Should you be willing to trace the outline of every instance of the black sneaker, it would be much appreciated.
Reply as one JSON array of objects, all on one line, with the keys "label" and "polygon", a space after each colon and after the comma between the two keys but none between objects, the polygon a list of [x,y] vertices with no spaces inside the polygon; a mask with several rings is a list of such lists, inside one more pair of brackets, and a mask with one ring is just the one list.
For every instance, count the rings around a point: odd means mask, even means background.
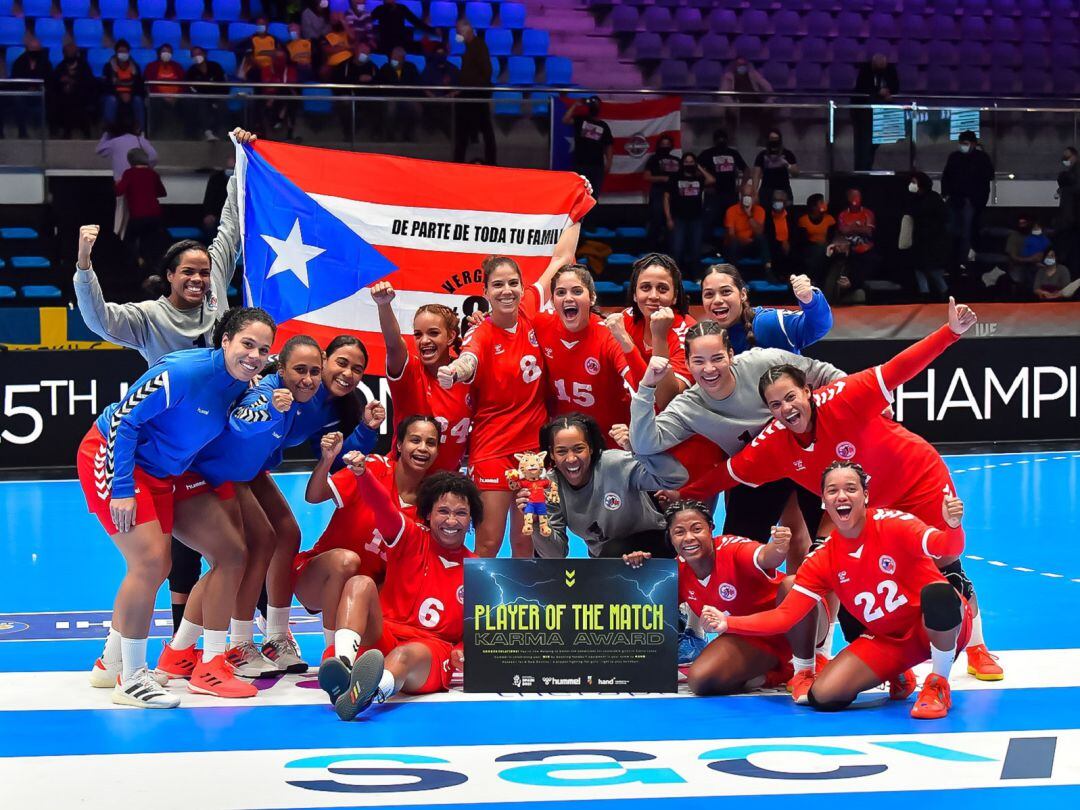
[{"label": "black sneaker", "polygon": [[334,705],[339,718],[348,721],[353,719],[373,702],[384,670],[384,656],[380,651],[373,649],[367,651],[358,658],[353,667],[347,691],[337,698]]},{"label": "black sneaker", "polygon": [[345,659],[338,657],[331,657],[321,663],[318,673],[318,682],[320,687],[328,693],[332,705],[350,688],[350,668]]}]

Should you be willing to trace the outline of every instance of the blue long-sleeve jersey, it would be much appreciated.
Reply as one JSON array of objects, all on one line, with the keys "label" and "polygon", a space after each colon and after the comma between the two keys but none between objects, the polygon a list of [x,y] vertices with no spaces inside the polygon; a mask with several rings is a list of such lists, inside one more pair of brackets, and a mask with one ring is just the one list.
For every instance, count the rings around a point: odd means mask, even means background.
[{"label": "blue long-sleeve jersey", "polygon": [[[834,323],[830,306],[823,294],[815,288],[810,302],[804,305],[800,301],[801,312],[763,307],[753,307],[754,316],[752,325],[756,346],[764,348],[778,348],[798,354],[806,347],[818,341],[828,333]],[[733,351],[738,354],[749,349],[745,328],[741,322],[737,322],[728,331]]]},{"label": "blue long-sleeve jersey", "polygon": [[[339,427],[340,421],[337,409],[336,398],[330,395],[326,387],[322,385],[310,404],[316,406],[302,414],[294,421],[287,440],[287,446],[294,446],[308,441],[316,458],[321,455],[320,443],[323,436]],[[378,437],[377,432],[369,428],[361,421],[349,436],[344,437],[342,449],[331,471],[342,468],[341,458],[344,454],[354,450],[367,454],[374,450]]]},{"label": "blue long-sleeve jersey", "polygon": [[179,475],[186,471],[199,451],[219,434],[231,420],[238,433],[249,429],[256,423],[244,421],[243,414],[230,413],[232,405],[247,387],[247,383],[236,379],[227,371],[222,350],[193,349],[170,353],[150,367],[130,388],[123,399],[107,407],[95,422],[106,442],[107,474],[111,496],[115,498],[134,497],[134,469],[137,465],[151,476],[165,478]]}]

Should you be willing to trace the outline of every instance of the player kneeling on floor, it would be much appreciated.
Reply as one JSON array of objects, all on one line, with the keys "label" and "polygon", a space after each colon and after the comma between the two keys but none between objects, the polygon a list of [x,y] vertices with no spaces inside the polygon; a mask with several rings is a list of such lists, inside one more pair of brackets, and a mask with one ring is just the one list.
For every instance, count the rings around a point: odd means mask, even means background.
[{"label": "player kneeling on floor", "polygon": [[417,512],[424,524],[402,514],[386,489],[375,477],[364,472],[362,455],[354,453],[344,459],[357,475],[358,494],[367,502],[386,547],[386,572],[381,592],[369,577],[354,577],[342,598],[347,601],[343,624],[339,623],[335,636],[335,657],[324,660],[319,671],[319,685],[328,693],[340,719],[351,720],[375,701],[383,702],[399,691],[416,694],[447,690],[452,670],[461,664],[460,651],[455,651],[463,637],[463,561],[475,555],[463,545],[470,525],[482,520],[483,509],[478,489],[469,479],[457,473],[437,472],[424,480],[417,495]]},{"label": "player kneeling on floor", "polygon": [[[726,614],[749,615],[772,609],[789,591],[795,579],[775,570],[786,560],[791,540],[791,529],[775,525],[768,544],[732,535],[713,536],[714,523],[708,508],[701,501],[683,500],[673,503],[666,512],[668,538],[678,555],[679,601],[684,603],[709,626]],[[787,684],[797,702],[804,702],[817,665],[824,666],[825,659],[816,662],[814,652],[816,631],[826,632],[825,609],[823,605],[806,615],[785,633],[759,638],[720,636],[708,644],[687,671],[690,689],[697,695],[727,694],[761,686],[778,686]],[[639,567],[651,554],[639,551],[622,556],[631,567]]]},{"label": "player kneeling on floor", "polygon": [[[943,508],[949,531],[932,528],[910,514],[888,509],[868,509],[868,477],[860,465],[840,460],[828,465],[822,478],[823,505],[836,527],[822,546],[808,556],[796,574],[792,590],[779,607],[749,617],[719,617],[704,620],[705,628],[714,632],[764,636],[785,632],[816,606],[830,590],[836,593],[842,605],[867,626],[868,633],[855,640],[824,668],[809,690],[808,701],[815,708],[826,711],[846,708],[861,692],[888,681],[909,680],[900,674],[930,658],[932,670],[910,714],[917,719],[944,718],[952,704],[948,677],[958,650],[963,648],[971,631],[972,613],[967,601],[952,588],[933,562],[941,556],[961,554],[964,536],[958,530],[964,509],[960,499],[947,498]],[[906,698],[910,691],[892,689],[891,697]]]}]

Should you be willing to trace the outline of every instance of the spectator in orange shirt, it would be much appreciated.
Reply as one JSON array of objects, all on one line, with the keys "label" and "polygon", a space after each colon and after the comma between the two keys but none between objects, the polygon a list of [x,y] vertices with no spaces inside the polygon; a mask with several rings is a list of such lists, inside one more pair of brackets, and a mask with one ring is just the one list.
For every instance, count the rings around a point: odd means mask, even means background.
[{"label": "spectator in orange shirt", "polygon": [[806,203],[806,211],[798,220],[795,240],[797,253],[801,254],[804,264],[804,270],[816,284],[821,284],[826,274],[826,266],[828,262],[827,249],[834,236],[836,220],[828,211],[828,207],[824,195],[819,193],[808,196]]},{"label": "spectator in orange shirt", "polygon": [[167,193],[160,177],[150,165],[150,158],[144,149],[136,147],[128,151],[129,168],[123,173],[115,188],[116,196],[125,198],[129,214],[129,220],[123,241],[134,254],[140,267],[147,268],[154,257],[158,255],[163,211],[157,198],[165,197]]},{"label": "spectator in orange shirt", "polygon": [[256,32],[250,39],[248,44],[254,66],[258,70],[264,70],[271,66],[275,51],[278,46],[276,40],[268,31],[268,23],[266,17],[260,16],[255,20]]},{"label": "spectator in orange shirt", "polygon": [[[158,50],[158,59],[147,65],[144,71],[144,80],[149,81],[178,81],[184,78],[184,70],[177,62],[173,61],[173,50],[172,45],[165,43]],[[148,89],[151,94],[171,95],[177,95],[184,91],[182,86],[178,84],[150,86]]]},{"label": "spectator in orange shirt", "polygon": [[874,246],[874,237],[876,221],[873,211],[864,205],[861,190],[857,188],[850,188],[847,192],[848,206],[839,213],[837,231],[847,246],[846,268],[843,274],[849,281],[849,290],[860,290],[863,286],[863,280],[874,277],[878,264],[879,258]]},{"label": "spectator in orange shirt", "polygon": [[752,181],[746,181],[741,188],[739,201],[728,208],[724,218],[726,259],[738,266],[740,260],[751,258],[765,259],[767,255],[764,233],[765,219],[765,210],[755,202],[754,186]]},{"label": "spectator in orange shirt", "polygon": [[301,82],[314,81],[313,44],[311,40],[302,37],[300,23],[293,22],[288,25],[289,39],[285,46]]}]

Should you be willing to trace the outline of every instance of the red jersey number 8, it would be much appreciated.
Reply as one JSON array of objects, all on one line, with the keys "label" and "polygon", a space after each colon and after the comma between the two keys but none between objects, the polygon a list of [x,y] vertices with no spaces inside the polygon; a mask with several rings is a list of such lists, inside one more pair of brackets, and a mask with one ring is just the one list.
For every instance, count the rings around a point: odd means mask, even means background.
[{"label": "red jersey number 8", "polygon": [[535,356],[530,354],[522,357],[520,363],[520,368],[522,372],[522,377],[525,383],[533,383],[541,376],[542,370]]}]

